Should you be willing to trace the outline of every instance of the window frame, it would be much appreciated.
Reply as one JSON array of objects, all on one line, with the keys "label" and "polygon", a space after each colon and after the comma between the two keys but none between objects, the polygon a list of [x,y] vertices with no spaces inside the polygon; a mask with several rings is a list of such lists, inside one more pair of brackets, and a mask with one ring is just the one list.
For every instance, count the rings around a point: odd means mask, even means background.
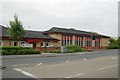
[{"label": "window frame", "polygon": [[63,46],[72,45],[72,36],[70,35],[62,35],[62,41],[61,39],[62,43],[61,45]]},{"label": "window frame", "polygon": [[91,41],[86,41],[86,46],[91,46]]},{"label": "window frame", "polygon": [[77,39],[75,39],[75,45],[80,46],[82,47],[83,45],[83,37],[81,36],[76,36]]}]

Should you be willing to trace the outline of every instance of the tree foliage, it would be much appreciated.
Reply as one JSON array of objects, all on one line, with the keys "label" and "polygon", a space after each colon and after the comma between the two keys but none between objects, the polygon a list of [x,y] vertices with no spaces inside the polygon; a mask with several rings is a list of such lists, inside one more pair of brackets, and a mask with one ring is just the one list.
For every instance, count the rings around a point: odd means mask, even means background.
[{"label": "tree foliage", "polygon": [[117,40],[113,39],[110,40],[110,43],[108,47],[110,49],[120,49],[120,36]]},{"label": "tree foliage", "polygon": [[18,40],[22,38],[23,36],[24,38],[25,32],[21,22],[19,20],[17,15],[15,13],[14,18],[15,19],[9,22],[9,26],[7,27],[9,27],[8,32],[10,36],[10,38],[12,38],[14,40]]}]

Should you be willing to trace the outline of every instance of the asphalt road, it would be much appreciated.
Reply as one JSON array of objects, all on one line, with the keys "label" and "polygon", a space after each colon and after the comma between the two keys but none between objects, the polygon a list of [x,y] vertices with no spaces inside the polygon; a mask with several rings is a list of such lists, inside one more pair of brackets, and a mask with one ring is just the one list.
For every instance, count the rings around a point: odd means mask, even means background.
[{"label": "asphalt road", "polygon": [[43,65],[28,67],[30,68],[26,67],[18,68],[14,68],[15,70],[20,72],[23,71],[30,73],[33,76],[27,75],[34,78],[82,78],[80,77],[85,78],[117,78],[118,76],[117,72],[118,64],[116,59],[113,60],[112,57],[114,56],[108,56],[110,57],[105,57],[94,59],[82,61],[75,61],[67,62],[52,64],[48,65],[44,65],[43,63]]},{"label": "asphalt road", "polygon": [[[23,57],[18,59],[16,58],[12,59],[12,58],[7,59],[3,59],[2,61],[4,66],[7,66],[7,68],[2,70],[3,72],[3,73],[2,77],[5,78],[51,78],[49,77],[54,78],[117,78],[118,76],[118,50],[104,50],[100,51],[96,51],[89,53],[83,54],[79,54],[65,55],[61,56],[43,57],[29,57],[23,56]],[[100,69],[102,70],[99,70]]]}]

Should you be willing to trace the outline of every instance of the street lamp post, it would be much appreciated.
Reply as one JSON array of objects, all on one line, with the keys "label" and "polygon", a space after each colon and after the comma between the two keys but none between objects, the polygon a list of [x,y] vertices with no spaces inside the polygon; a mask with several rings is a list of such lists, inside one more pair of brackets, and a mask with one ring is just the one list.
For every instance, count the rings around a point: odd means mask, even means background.
[{"label": "street lamp post", "polygon": [[93,50],[92,43],[93,38],[93,34],[91,32],[91,50]]}]

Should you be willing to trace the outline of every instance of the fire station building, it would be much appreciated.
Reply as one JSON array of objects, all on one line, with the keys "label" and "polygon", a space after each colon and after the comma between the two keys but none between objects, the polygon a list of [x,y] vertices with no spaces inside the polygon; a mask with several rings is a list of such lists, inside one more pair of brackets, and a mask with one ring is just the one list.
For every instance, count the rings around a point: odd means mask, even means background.
[{"label": "fire station building", "polygon": [[32,47],[36,49],[40,49],[41,51],[48,50],[48,51],[50,50],[54,50],[58,49],[62,46],[71,45],[77,45],[83,48],[88,49],[101,49],[105,48],[109,45],[109,41],[110,37],[105,35],[100,35],[102,34],[94,33],[80,30],[72,29],[74,28],[67,29],[69,28],[63,28],[53,27],[50,29],[46,31],[39,31],[25,30],[25,36],[19,41],[13,41],[8,34],[7,31],[8,28],[1,25],[0,26],[0,30],[1,28],[2,32],[0,36],[1,40],[0,38],[0,46],[15,46],[28,47]]}]

